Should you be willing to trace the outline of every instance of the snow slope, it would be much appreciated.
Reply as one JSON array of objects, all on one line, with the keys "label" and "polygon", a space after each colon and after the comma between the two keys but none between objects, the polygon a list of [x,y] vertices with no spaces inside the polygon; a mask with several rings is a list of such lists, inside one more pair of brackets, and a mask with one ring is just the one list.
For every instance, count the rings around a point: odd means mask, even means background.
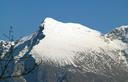
[{"label": "snow slope", "polygon": [[76,53],[86,51],[93,51],[100,52],[102,51],[101,48],[105,50],[106,52],[114,50],[117,48],[116,44],[115,44],[112,42],[111,41],[105,42],[105,39],[108,40],[110,39],[104,37],[101,33],[95,30],[94,30],[82,25],[73,23],[65,23],[59,22],[51,18],[47,18],[43,21],[45,22],[40,25],[43,27],[44,27],[43,34],[45,35],[44,39],[40,40],[40,43],[33,48],[32,53],[40,55],[44,60],[54,61],[55,63],[62,64],[73,64],[74,66],[73,60],[75,55],[78,55],[74,53]]}]

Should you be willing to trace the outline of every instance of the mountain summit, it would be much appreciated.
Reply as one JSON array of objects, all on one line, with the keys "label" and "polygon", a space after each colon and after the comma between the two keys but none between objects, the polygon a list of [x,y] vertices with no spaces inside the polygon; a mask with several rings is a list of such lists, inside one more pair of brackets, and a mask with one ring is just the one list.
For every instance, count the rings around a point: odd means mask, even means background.
[{"label": "mountain summit", "polygon": [[[75,53],[84,51],[84,49],[94,49],[91,47],[95,47],[95,50],[100,50],[99,47],[101,47],[106,46],[100,37],[101,36],[100,32],[96,31],[79,24],[69,23],[65,23],[59,22],[51,18],[47,18],[43,21],[45,22],[40,25],[44,28],[43,33],[45,36],[41,41],[40,39],[40,43],[33,48],[32,52],[35,53],[35,51],[41,56],[43,57],[41,58],[46,58],[48,60],[54,61],[59,64],[61,65],[65,63],[75,64],[73,62],[73,56],[77,55]],[[97,42],[97,44],[94,43]],[[47,54],[48,53],[50,54]]]},{"label": "mountain summit", "polygon": [[122,26],[113,30],[113,31],[108,34],[108,37],[112,39],[117,39],[121,40],[126,43],[128,43],[128,25],[124,26]]},{"label": "mountain summit", "polygon": [[[17,70],[22,70],[28,68],[32,68],[31,67],[33,63],[39,64],[40,60],[42,61],[37,70],[27,75],[22,77],[22,81],[21,81],[21,77],[19,78],[14,78],[13,82],[15,81],[15,82],[19,81],[24,82],[127,82],[128,80],[128,64],[127,60],[128,54],[128,46],[127,42],[128,28],[127,26],[123,26],[116,29],[109,33],[104,35],[100,33],[101,32],[89,28],[80,24],[74,23],[66,23],[60,22],[51,18],[46,18],[43,23],[39,26],[39,30],[28,36],[21,38],[14,47],[14,57],[20,59],[15,64],[15,68],[19,68]],[[23,56],[31,57],[31,61],[24,60],[20,57],[25,57]],[[14,73],[16,73],[17,72],[14,68]],[[18,71],[21,73],[22,73],[22,71]],[[32,63],[29,62],[34,62]]]}]

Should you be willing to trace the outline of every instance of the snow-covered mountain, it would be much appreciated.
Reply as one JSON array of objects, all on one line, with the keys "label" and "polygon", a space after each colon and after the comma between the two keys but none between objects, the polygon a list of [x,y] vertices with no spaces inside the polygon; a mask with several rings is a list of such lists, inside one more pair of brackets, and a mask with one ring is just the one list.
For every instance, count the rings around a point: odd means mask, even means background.
[{"label": "snow-covered mountain", "polygon": [[[27,74],[28,75],[17,77],[12,78],[12,82],[44,82],[128,82],[128,59],[127,61],[128,55],[128,26],[122,26],[113,30],[113,31],[104,35],[98,31],[94,30],[82,25],[75,23],[63,23],[55,20],[51,18],[46,18],[43,23],[39,26],[39,30],[28,36],[21,38],[14,47],[14,59],[18,59],[19,60],[15,61],[14,67],[12,75],[19,74],[21,74],[25,69],[29,68],[31,69],[35,63],[38,64],[38,68],[31,73]],[[26,58],[26,57],[31,59],[23,59]]]}]

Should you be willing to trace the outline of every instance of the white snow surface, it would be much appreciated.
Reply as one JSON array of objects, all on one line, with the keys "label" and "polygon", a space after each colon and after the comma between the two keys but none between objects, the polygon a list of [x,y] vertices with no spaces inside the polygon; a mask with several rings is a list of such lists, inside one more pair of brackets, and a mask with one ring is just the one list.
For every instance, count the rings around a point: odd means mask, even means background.
[{"label": "white snow surface", "polygon": [[43,35],[44,33],[45,37],[41,40],[39,44],[35,46],[34,47],[31,53],[34,54],[36,54],[40,56],[45,60],[48,61],[52,61],[62,65],[65,64],[73,64],[74,66],[73,60],[76,55],[77,52],[88,51],[93,50],[91,51],[101,52],[101,48],[105,50],[106,51],[115,50],[119,46],[110,41],[106,38],[109,42],[110,43],[105,42],[105,38],[103,37],[101,33],[95,30],[89,28],[85,26],[75,23],[63,23],[55,20],[51,18],[47,18],[43,21],[45,22],[41,24],[43,28],[44,25]]}]

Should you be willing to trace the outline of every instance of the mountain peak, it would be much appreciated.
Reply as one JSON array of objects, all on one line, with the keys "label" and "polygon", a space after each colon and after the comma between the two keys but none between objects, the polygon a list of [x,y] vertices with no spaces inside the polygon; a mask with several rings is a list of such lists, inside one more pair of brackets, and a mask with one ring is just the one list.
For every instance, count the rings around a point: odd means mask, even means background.
[{"label": "mountain peak", "polygon": [[42,26],[49,26],[57,23],[60,22],[52,18],[48,17],[46,17],[41,25]]},{"label": "mountain peak", "polygon": [[[78,31],[82,30],[81,31],[83,30],[85,32],[93,33],[97,35],[98,34],[99,36],[100,32],[93,29],[89,28],[86,26],[82,25],[78,23],[67,22],[65,23],[66,22],[61,22],[52,18],[49,17],[45,18],[45,19],[41,25],[43,28],[44,26],[44,30],[48,30],[46,31],[51,30],[61,31],[60,32],[64,30],[69,30],[67,31],[72,30],[73,31],[74,30],[78,30],[76,31],[80,30]],[[57,29],[58,29],[59,30],[57,30]]]},{"label": "mountain peak", "polygon": [[124,37],[127,33],[128,35],[128,25],[125,25],[121,26],[113,30],[113,31],[117,31],[123,35]]},{"label": "mountain peak", "polygon": [[115,29],[128,29],[128,25],[123,25],[117,28]]},{"label": "mountain peak", "polygon": [[54,19],[49,17],[46,17],[44,21],[44,23],[48,23],[46,22],[53,23],[58,21]]},{"label": "mountain peak", "polygon": [[118,39],[123,41],[124,42],[128,42],[128,25],[125,25],[121,26],[113,30],[111,31],[113,32],[108,33],[107,36],[108,37],[111,39]]},{"label": "mountain peak", "polygon": [[[47,17],[41,25],[44,28],[42,33],[45,37],[38,42],[40,43],[33,47],[32,53],[37,54],[38,54],[43,58],[45,58],[42,60],[47,60],[56,62],[58,64],[62,65],[73,64],[74,66],[73,59],[74,55],[76,55],[75,53],[79,52],[82,49],[90,49],[90,50],[94,47],[95,47],[94,51],[98,51],[101,49],[98,47],[106,46],[100,37],[101,36],[100,32],[97,31],[89,28],[80,24],[76,23],[66,23],[60,22],[52,18]],[[97,44],[94,43],[98,42],[97,43]],[[39,34],[41,34],[40,32]],[[89,44],[91,45],[88,45]]]}]

